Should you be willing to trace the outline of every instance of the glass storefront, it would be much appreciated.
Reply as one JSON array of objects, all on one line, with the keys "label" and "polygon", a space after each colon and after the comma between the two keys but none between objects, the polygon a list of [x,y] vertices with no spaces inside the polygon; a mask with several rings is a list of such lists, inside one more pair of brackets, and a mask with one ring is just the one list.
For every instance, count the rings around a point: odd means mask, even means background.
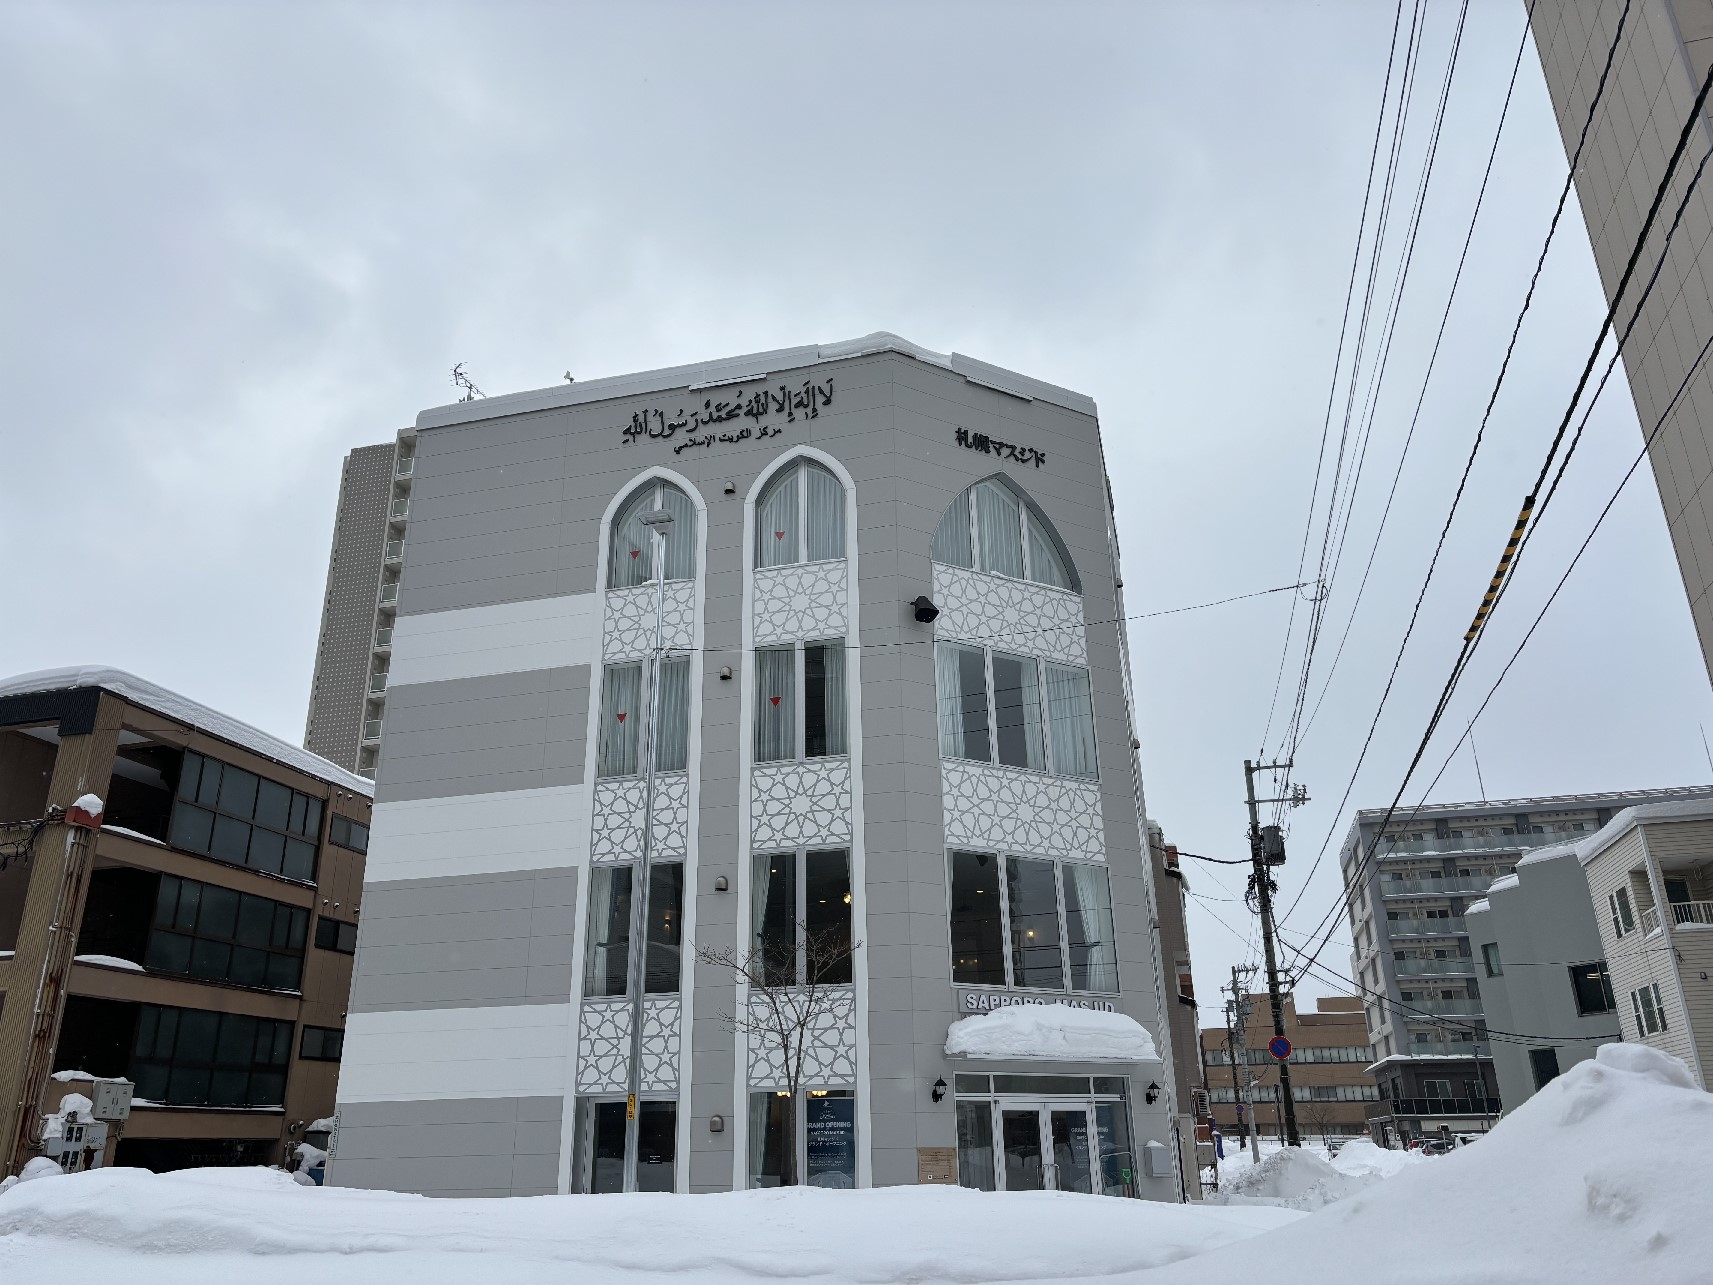
[{"label": "glass storefront", "polygon": [[803,1174],[807,1185],[848,1190],[856,1186],[857,1157],[854,1091],[847,1089],[810,1089],[798,1097],[796,1113],[789,1112],[790,1096],[782,1091],[751,1093],[749,1117],[749,1171],[751,1188],[788,1185],[793,1180],[786,1167],[788,1155]]},{"label": "glass storefront", "polygon": [[[627,1106],[625,1099],[584,1099],[580,1100],[577,1124],[577,1178],[574,1189],[593,1194],[617,1193],[625,1191],[625,1167],[628,1135]],[[644,1100],[638,1104],[636,1127],[636,1191],[671,1192],[675,1189],[676,1102],[672,1100]]]},{"label": "glass storefront", "polygon": [[979,1190],[1055,1190],[1137,1197],[1136,1159],[1128,1111],[1128,1080],[1121,1076],[976,1075],[955,1075],[959,1184]]}]

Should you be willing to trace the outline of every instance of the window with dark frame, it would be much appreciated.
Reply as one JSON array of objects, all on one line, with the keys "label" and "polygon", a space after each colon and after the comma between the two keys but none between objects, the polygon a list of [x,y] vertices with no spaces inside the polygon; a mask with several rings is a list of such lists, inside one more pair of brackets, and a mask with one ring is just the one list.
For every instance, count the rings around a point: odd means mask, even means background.
[{"label": "window with dark frame", "polygon": [[296,990],[300,984],[309,911],[215,885],[164,874],[160,880],[144,963],[148,970],[182,975],[198,980],[265,989]]},{"label": "window with dark frame", "polygon": [[367,854],[369,839],[369,826],[338,814],[330,818],[329,831],[329,843],[353,851]]},{"label": "window with dark frame", "polygon": [[1098,776],[1089,672],[1081,667],[944,641],[936,647],[937,702],[942,757],[973,760],[1088,779]]},{"label": "window with dark frame", "polygon": [[144,1004],[138,1006],[138,1021],[130,1072],[136,1097],[171,1106],[283,1106],[293,1022],[244,1015]]},{"label": "window with dark frame", "polygon": [[314,1061],[337,1062],[341,1060],[345,1030],[306,1025],[302,1028],[299,1057],[305,1060]]},{"label": "window with dark frame", "polygon": [[756,763],[763,763],[839,756],[849,753],[845,646],[842,640],[822,640],[756,649],[753,753]]},{"label": "window with dark frame", "polygon": [[1612,1012],[1617,1008],[1605,962],[1601,960],[1590,963],[1570,965],[1568,971],[1579,1014],[1585,1016]]},{"label": "window with dark frame", "polygon": [[1495,943],[1486,943],[1481,946],[1483,964],[1486,976],[1491,977],[1497,977],[1503,975],[1503,969],[1499,945]]},{"label": "window with dark frame", "polygon": [[314,941],[316,948],[348,954],[354,954],[357,938],[357,924],[321,916],[316,921]]},{"label": "window with dark frame", "polygon": [[[601,697],[602,707],[597,752],[597,776],[604,779],[642,775],[646,769],[644,736],[650,713],[657,701],[649,689],[649,666],[641,661],[609,664],[603,667]],[[689,657],[681,655],[666,655],[660,663],[658,700],[659,734],[655,766],[658,772],[684,771],[687,765],[689,716]]]},{"label": "window with dark frame", "polygon": [[950,930],[953,984],[1073,992],[1114,993],[1118,990],[1116,946],[1108,870],[1103,864],[955,850],[950,852]]},{"label": "window with dark frame", "polygon": [[314,882],[323,801],[221,761],[188,750],[184,755],[169,832],[170,845],[231,864],[302,882]]},{"label": "window with dark frame", "polygon": [[1560,1074],[1557,1048],[1550,1048],[1529,1049],[1529,1059],[1535,1087],[1538,1091]]},{"label": "window with dark frame", "polygon": [[[631,895],[635,866],[629,864],[592,866],[590,874],[590,906],[586,932],[584,995],[590,997],[614,997],[629,994],[629,962],[632,913]],[[681,983],[683,864],[678,862],[651,862],[644,991],[649,994],[678,992]]]},{"label": "window with dark frame", "polygon": [[809,965],[806,943],[815,941],[819,985],[849,984],[852,980],[852,890],[848,849],[799,849],[780,853],[754,855],[751,884],[753,940],[762,953],[763,974],[769,985],[784,986],[804,983]]}]

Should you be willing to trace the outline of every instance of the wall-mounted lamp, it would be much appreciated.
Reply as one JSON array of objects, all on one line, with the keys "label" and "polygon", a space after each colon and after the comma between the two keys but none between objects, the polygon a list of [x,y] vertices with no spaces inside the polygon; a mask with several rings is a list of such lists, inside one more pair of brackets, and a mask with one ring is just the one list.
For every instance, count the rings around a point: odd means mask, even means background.
[{"label": "wall-mounted lamp", "polygon": [[717,877],[714,883],[714,891],[721,893],[729,891],[729,884],[726,876],[721,875]]},{"label": "wall-mounted lamp", "polygon": [[1160,1095],[1160,1086],[1152,1080],[1145,1091],[1145,1102],[1150,1105],[1156,1102]]},{"label": "wall-mounted lamp", "polygon": [[735,481],[731,480],[726,480],[723,485],[723,493],[727,495],[734,495],[736,491]]},{"label": "wall-mounted lamp", "polygon": [[722,1133],[725,1129],[725,1122],[723,1116],[717,1114],[710,1117],[709,1126],[711,1133]]},{"label": "wall-mounted lamp", "polygon": [[944,1097],[948,1087],[943,1077],[938,1077],[931,1089],[931,1098],[934,1103],[939,1103]]},{"label": "wall-mounted lamp", "polygon": [[917,598],[911,603],[914,619],[920,623],[931,623],[936,620],[941,611],[925,594]]},{"label": "wall-mounted lamp", "polygon": [[719,678],[723,681],[730,681],[733,676],[732,666],[727,666],[722,666],[718,672]]}]

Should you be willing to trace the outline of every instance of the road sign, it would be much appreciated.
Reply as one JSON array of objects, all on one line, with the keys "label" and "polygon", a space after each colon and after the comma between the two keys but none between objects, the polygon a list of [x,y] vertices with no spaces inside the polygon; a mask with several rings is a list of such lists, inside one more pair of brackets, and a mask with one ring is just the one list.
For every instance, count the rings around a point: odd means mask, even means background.
[{"label": "road sign", "polygon": [[1290,1057],[1292,1050],[1292,1045],[1286,1037],[1276,1036],[1269,1041],[1268,1050],[1271,1056],[1276,1060],[1282,1062]]}]

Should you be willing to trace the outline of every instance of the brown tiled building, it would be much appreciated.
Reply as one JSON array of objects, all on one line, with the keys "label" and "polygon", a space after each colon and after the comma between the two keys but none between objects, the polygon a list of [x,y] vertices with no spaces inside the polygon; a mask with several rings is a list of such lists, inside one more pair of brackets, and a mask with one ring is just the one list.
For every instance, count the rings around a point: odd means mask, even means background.
[{"label": "brown tiled building", "polygon": [[[1366,1105],[1379,1097],[1375,1081],[1364,1072],[1372,1057],[1360,1000],[1350,995],[1318,998],[1315,1012],[1298,1014],[1292,995],[1284,998],[1284,1028],[1293,1048],[1290,1062],[1299,1131],[1305,1143],[1367,1134]],[[1264,993],[1249,995],[1250,1010],[1245,1042],[1258,1124],[1264,1137],[1282,1137],[1278,1066],[1267,1050],[1274,1033],[1268,996]],[[1227,1031],[1219,1027],[1201,1032],[1202,1055],[1215,1121],[1228,1140],[1242,1136]]]},{"label": "brown tiled building", "polygon": [[[14,1170],[37,1151],[42,1117],[67,1092],[91,1093],[86,1076],[128,1078],[137,1104],[105,1159],[155,1169],[284,1162],[316,1121],[333,1115],[370,816],[369,782],[314,755],[119,670],[55,670],[0,682],[0,1024],[0,1164]],[[90,793],[105,803],[98,830],[68,826],[63,811]],[[75,933],[75,945],[55,953],[56,924]]]}]

